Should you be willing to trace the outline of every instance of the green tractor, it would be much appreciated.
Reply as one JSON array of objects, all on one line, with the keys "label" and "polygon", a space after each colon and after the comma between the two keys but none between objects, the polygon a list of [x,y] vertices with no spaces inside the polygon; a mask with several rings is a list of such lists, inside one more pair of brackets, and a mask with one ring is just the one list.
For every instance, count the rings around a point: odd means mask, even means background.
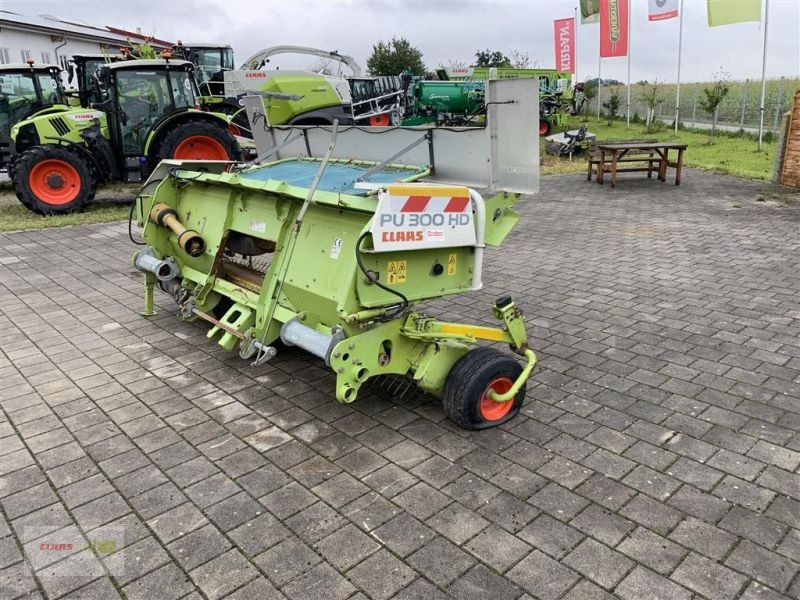
[{"label": "green tractor", "polygon": [[[225,115],[196,109],[197,91],[192,64],[186,61],[158,60],[123,61],[102,66],[96,75],[101,101],[89,103],[87,107],[63,107],[21,121],[11,128],[12,179],[16,194],[23,205],[40,214],[59,214],[80,210],[93,199],[98,184],[108,181],[138,183],[144,180],[161,159],[240,160],[242,152],[237,140],[229,130],[229,118]],[[97,99],[85,91],[85,101]]]},{"label": "green tractor", "polygon": [[83,54],[73,55],[70,60],[68,80],[67,84],[71,86],[74,79],[77,89],[67,89],[67,95],[78,100],[77,104],[84,108],[89,108],[93,104],[102,103],[106,98],[106,92],[100,78],[102,68],[106,65],[124,60],[121,55],[97,54]]},{"label": "green tractor", "polygon": [[46,64],[12,64],[0,66],[0,169],[8,168],[11,151],[11,130],[16,123],[42,115],[66,110],[67,101],[59,75],[60,70],[58,66]]},{"label": "green tractor", "polygon": [[201,97],[220,100],[224,95],[224,72],[234,70],[234,56],[231,46],[202,43],[184,44],[179,40],[170,50],[175,58],[187,60],[195,66],[195,76],[199,89]]}]

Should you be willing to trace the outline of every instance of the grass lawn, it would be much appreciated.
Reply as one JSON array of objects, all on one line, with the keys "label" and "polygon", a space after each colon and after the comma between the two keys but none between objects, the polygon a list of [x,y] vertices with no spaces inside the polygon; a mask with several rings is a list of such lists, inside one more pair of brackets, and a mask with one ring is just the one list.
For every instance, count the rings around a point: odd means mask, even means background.
[{"label": "grass lawn", "polygon": [[58,216],[44,216],[33,213],[19,203],[10,184],[0,185],[0,232],[16,231],[49,227],[59,227],[122,220],[128,218],[131,202],[138,187],[115,184],[98,189],[96,200],[91,203],[85,212],[76,213]]},{"label": "grass lawn", "polygon": [[[665,142],[677,142],[686,143],[688,147],[684,155],[684,165],[711,170],[748,178],[769,181],[772,177],[777,149],[777,142],[762,143],[762,151],[756,151],[757,140],[747,136],[734,136],[724,133],[719,133],[711,140],[709,132],[694,130],[681,130],[676,137],[673,129],[666,125],[658,133],[647,133],[644,124],[632,123],[629,129],[624,120],[617,120],[610,127],[605,119],[598,122],[593,116],[587,123],[588,130],[597,135],[598,140],[621,139],[654,139]],[[544,158],[544,164],[541,169],[541,175],[586,171],[586,162],[584,157],[576,157],[571,161],[543,154],[543,143],[540,147]],[[569,129],[577,129],[584,122],[576,120],[570,124]]]}]

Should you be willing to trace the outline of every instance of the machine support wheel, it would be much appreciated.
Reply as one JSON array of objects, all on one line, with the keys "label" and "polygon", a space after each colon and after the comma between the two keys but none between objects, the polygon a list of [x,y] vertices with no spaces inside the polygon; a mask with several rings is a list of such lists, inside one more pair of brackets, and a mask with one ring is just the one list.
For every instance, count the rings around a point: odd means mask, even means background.
[{"label": "machine support wheel", "polygon": [[444,411],[453,422],[466,429],[476,430],[497,426],[507,422],[519,413],[525,397],[524,384],[513,399],[503,403],[496,402],[489,397],[489,391],[493,390],[497,393],[503,393],[508,391],[522,371],[522,367],[514,358],[491,347],[478,347],[468,352],[455,363],[446,378],[443,399]]},{"label": "machine support wheel", "polygon": [[241,159],[241,149],[234,136],[228,131],[227,126],[221,122],[217,124],[201,120],[191,120],[176,126],[166,135],[157,152],[157,160],[168,158],[191,160],[232,160],[237,161]]},{"label": "machine support wheel", "polygon": [[549,135],[552,129],[552,124],[549,119],[544,118],[540,118],[539,125],[539,136],[542,137]]},{"label": "machine support wheel", "polygon": [[94,196],[95,184],[89,167],[81,157],[65,147],[54,145],[32,147],[20,155],[14,166],[13,183],[16,194],[21,203],[34,212],[44,215],[63,214],[83,210]]}]

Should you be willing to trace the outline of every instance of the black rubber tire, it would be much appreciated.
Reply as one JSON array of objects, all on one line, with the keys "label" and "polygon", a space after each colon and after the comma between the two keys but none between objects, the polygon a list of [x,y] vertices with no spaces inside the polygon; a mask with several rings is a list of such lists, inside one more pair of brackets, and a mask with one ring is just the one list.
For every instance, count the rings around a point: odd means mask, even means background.
[{"label": "black rubber tire", "polygon": [[[89,167],[79,155],[62,146],[52,145],[44,145],[31,147],[19,156],[14,165],[12,181],[17,197],[24,206],[35,213],[43,215],[52,215],[65,214],[84,210],[95,194],[95,183]],[[30,174],[37,164],[46,160],[58,160],[69,164],[78,174],[80,188],[74,199],[67,203],[61,204],[50,203],[37,196],[32,189],[30,183]]]},{"label": "black rubber tire", "polygon": [[546,118],[540,118],[539,133],[540,137],[545,137],[551,133],[553,127],[551,121]]},{"label": "black rubber tire", "polygon": [[163,159],[172,158],[181,142],[192,136],[206,136],[212,138],[222,145],[228,155],[228,160],[235,161],[241,161],[242,151],[235,137],[228,130],[226,125],[221,121],[217,124],[204,120],[190,120],[175,126],[165,137],[156,152],[155,158],[157,162]]},{"label": "black rubber tire", "polygon": [[522,367],[514,358],[491,347],[474,348],[455,362],[446,379],[443,397],[443,408],[448,417],[460,427],[471,430],[485,429],[506,423],[519,413],[525,398],[526,386],[522,386],[513,400],[511,409],[501,418],[490,421],[485,419],[481,413],[480,406],[481,398],[490,383],[499,377],[507,377],[515,381],[522,371]]}]

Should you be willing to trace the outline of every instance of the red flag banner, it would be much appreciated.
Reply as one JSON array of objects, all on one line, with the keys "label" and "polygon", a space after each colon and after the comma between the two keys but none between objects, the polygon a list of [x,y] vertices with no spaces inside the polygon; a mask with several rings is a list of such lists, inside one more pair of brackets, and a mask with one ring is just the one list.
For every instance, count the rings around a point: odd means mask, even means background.
[{"label": "red flag banner", "polygon": [[556,70],[573,73],[575,72],[575,48],[574,44],[575,34],[575,22],[574,18],[554,20],[555,53],[556,57]]},{"label": "red flag banner", "polygon": [[600,0],[600,57],[620,57],[627,56],[628,50],[628,0]]},{"label": "red flag banner", "polygon": [[679,13],[678,0],[649,0],[649,21],[657,21],[666,20],[678,17]]}]

